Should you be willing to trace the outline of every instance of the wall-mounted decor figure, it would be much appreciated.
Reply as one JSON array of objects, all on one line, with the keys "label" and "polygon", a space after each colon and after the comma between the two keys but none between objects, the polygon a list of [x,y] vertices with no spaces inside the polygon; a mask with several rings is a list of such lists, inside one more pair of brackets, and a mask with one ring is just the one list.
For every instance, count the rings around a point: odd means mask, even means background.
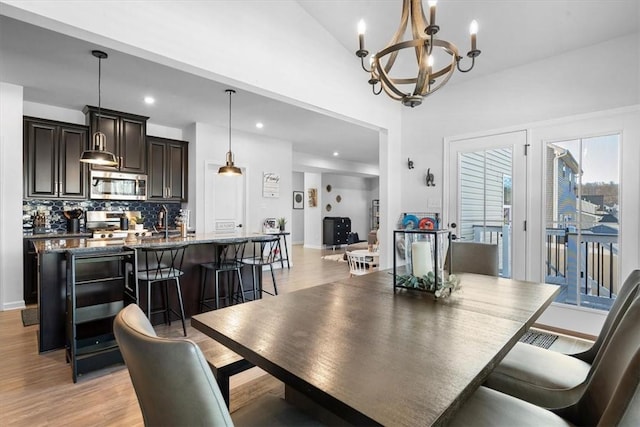
[{"label": "wall-mounted decor figure", "polygon": [[430,172],[430,168],[429,168],[426,173],[426,186],[431,186],[436,187],[434,175]]},{"label": "wall-mounted decor figure", "polygon": [[327,204],[326,207],[326,211],[329,212],[333,209],[332,208],[331,204]]},{"label": "wall-mounted decor figure", "polygon": [[339,203],[341,202],[342,198],[340,195],[337,195],[336,198],[336,202]]},{"label": "wall-mounted decor figure", "polygon": [[293,209],[303,209],[304,207],[304,195],[303,191],[293,191]]},{"label": "wall-mounted decor figure", "polygon": [[327,192],[331,192],[332,191],[332,187],[330,184],[326,186],[326,190]]},{"label": "wall-mounted decor figure", "polygon": [[309,188],[308,191],[308,206],[311,207],[316,207],[317,205],[317,189],[315,188]]}]

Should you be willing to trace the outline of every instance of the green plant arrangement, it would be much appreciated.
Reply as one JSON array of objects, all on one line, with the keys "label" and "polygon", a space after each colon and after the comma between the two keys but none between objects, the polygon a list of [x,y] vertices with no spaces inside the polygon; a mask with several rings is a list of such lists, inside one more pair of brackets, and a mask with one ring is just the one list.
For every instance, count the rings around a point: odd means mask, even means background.
[{"label": "green plant arrangement", "polygon": [[277,221],[278,225],[281,231],[283,231],[285,230],[285,226],[287,222],[286,218],[282,217],[281,217],[277,219]]},{"label": "green plant arrangement", "polygon": [[435,283],[435,274],[431,271],[424,276],[417,277],[410,274],[404,275],[397,275],[396,278],[398,286],[407,288],[411,288],[432,293],[436,299],[439,298],[447,298],[453,292],[460,288],[460,279],[454,274],[449,275],[448,279],[444,280],[440,277],[438,277],[438,284]]}]

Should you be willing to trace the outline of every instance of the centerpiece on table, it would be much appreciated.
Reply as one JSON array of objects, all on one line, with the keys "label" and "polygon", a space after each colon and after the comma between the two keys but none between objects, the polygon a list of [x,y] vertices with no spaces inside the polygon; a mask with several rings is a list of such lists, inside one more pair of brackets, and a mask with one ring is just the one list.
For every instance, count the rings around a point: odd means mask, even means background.
[{"label": "centerpiece on table", "polygon": [[394,291],[398,289],[411,289],[431,293],[436,299],[449,297],[460,285],[460,280],[445,267],[445,261],[451,240],[451,232],[447,230],[408,229],[394,231],[394,238],[395,246],[393,267],[394,271]]}]

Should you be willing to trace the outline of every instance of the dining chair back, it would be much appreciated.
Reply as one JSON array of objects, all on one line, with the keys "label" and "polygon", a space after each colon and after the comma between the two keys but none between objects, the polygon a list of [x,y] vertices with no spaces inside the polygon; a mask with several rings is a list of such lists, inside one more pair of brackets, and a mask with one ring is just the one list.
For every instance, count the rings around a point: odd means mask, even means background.
[{"label": "dining chair back", "polygon": [[149,321],[137,305],[131,303],[120,311],[114,321],[114,333],[131,378],[144,420],[146,426],[172,425],[197,426],[290,425],[303,426],[320,424],[280,398],[268,393],[230,415],[222,395],[206,359],[197,344],[187,339],[174,339],[158,337]]},{"label": "dining chair back", "polygon": [[575,400],[595,371],[597,364],[611,362],[604,359],[604,350],[632,302],[640,295],[640,270],[634,270],[627,278],[621,288],[595,342],[588,350],[574,354],[565,354],[519,342],[512,348],[484,382],[486,386],[538,405],[546,407],[556,407]]},{"label": "dining chair back", "polygon": [[368,264],[367,265],[366,255],[362,254],[357,254],[353,252],[346,252],[347,258],[348,263],[350,271],[350,277],[363,275],[369,273],[370,271]]},{"label": "dining chair back", "polygon": [[460,408],[449,421],[450,426],[484,425],[555,426],[579,425],[600,426],[640,426],[640,327],[640,297],[636,297],[613,333],[601,357],[609,363],[600,363],[596,365],[593,374],[575,399],[559,407],[547,407],[546,409],[483,386],[478,388]]},{"label": "dining chair back", "polygon": [[474,273],[495,276],[499,276],[499,264],[498,245],[478,242],[452,241],[451,242],[446,258],[446,267],[451,266],[451,273]]}]

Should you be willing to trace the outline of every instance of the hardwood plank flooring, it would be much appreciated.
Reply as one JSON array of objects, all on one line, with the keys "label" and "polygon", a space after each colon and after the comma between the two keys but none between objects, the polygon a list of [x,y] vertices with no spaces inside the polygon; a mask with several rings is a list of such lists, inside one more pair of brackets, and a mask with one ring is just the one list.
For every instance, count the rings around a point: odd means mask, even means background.
[{"label": "hardwood plank flooring", "polygon": [[[136,426],[143,425],[142,415],[126,368],[122,366],[85,375],[76,384],[72,383],[70,366],[66,363],[63,349],[43,354],[37,352],[37,326],[22,327],[20,310],[0,312],[0,426],[112,426],[117,425]],[[349,271],[347,263],[321,260],[322,250],[306,249],[296,245],[291,248],[292,269],[275,270],[279,293],[289,292],[317,285],[348,276]],[[282,384],[256,367],[231,378],[231,393],[232,411],[265,392],[282,393]],[[157,326],[158,335],[168,337],[182,337],[181,322],[172,322],[172,326]],[[197,343],[210,339],[203,334],[188,326],[188,337]],[[265,274],[265,288],[271,286],[270,274]],[[274,298],[266,294],[264,298]]]}]

